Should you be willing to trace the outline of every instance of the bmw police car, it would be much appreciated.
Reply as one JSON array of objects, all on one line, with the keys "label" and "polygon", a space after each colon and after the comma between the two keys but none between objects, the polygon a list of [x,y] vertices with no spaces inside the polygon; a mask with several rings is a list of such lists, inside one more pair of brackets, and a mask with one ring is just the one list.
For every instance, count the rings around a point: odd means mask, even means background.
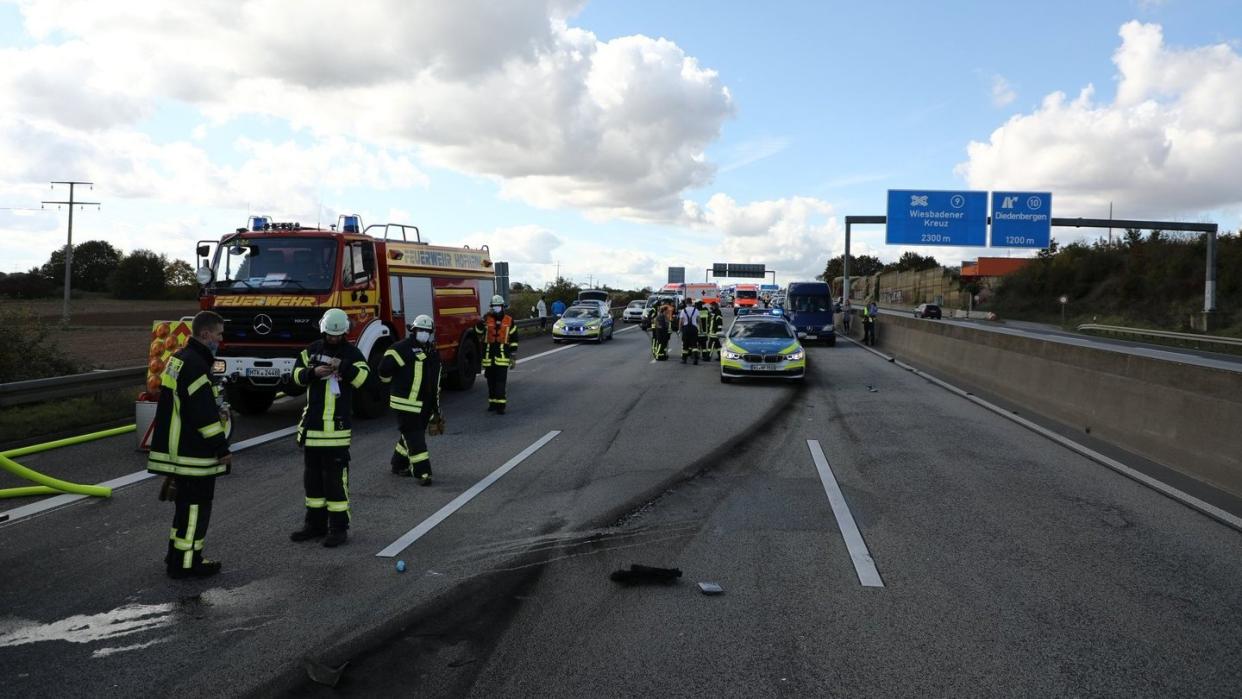
[{"label": "bmw police car", "polygon": [[554,344],[569,340],[589,340],[600,344],[613,336],[614,322],[610,314],[602,311],[599,304],[583,304],[569,307],[553,326],[552,333]]},{"label": "bmw police car", "polygon": [[768,377],[800,380],[804,378],[806,365],[806,354],[793,328],[779,312],[752,312],[737,317],[730,327],[722,344],[720,378],[722,383],[730,383],[734,378],[753,377]]}]

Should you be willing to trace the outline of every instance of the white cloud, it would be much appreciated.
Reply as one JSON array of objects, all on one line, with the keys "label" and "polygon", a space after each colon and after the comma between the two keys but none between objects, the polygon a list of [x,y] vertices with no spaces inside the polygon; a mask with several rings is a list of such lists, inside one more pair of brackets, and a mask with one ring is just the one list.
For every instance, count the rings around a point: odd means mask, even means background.
[{"label": "white cloud", "polygon": [[842,231],[829,203],[811,197],[795,197],[741,204],[725,194],[716,194],[709,199],[704,208],[690,205],[689,211],[698,224],[719,233],[718,245],[712,252],[720,258],[698,260],[698,267],[707,268],[713,262],[764,263],[769,270],[776,270],[782,282],[792,279],[810,279],[822,272],[828,258],[843,245]]},{"label": "white cloud", "polygon": [[240,114],[272,115],[311,132],[391,147],[415,146],[427,162],[497,179],[505,195],[542,207],[576,207],[596,218],[619,217],[668,221],[680,212],[680,192],[709,183],[714,170],[702,154],[733,110],[732,99],[714,71],[703,68],[671,41],[634,35],[601,42],[591,33],[566,24],[580,3],[558,0],[516,2],[405,0],[360,3],[343,13],[338,3],[264,0],[126,5],[75,0],[29,0],[21,5],[28,32],[48,42],[34,48],[0,51],[8,70],[0,80],[0,112],[21,121],[86,131],[132,128],[162,100],[176,99],[196,106],[217,124]]},{"label": "white cloud", "polygon": [[1035,112],[1014,116],[992,133],[987,143],[971,142],[967,149],[969,159],[956,168],[973,188],[1052,190],[1057,214],[1063,216],[1097,216],[1106,214],[1110,200],[1121,218],[1193,216],[1209,210],[1237,207],[1242,201],[1242,192],[1236,185],[1237,162],[1242,162],[1242,74],[1242,57],[1226,44],[1179,50],[1165,46],[1160,26],[1131,21],[1120,28],[1121,44],[1112,57],[1120,75],[1113,102],[1097,102],[1093,86],[1087,86],[1072,101],[1059,91],[1047,96]]},{"label": "white cloud", "polygon": [[563,240],[550,230],[538,225],[523,225],[521,226],[497,228],[489,234],[476,234],[469,237],[465,243],[475,247],[487,245],[493,259],[518,264],[548,264],[554,261],[553,252],[563,245]]},{"label": "white cloud", "polygon": [[1007,80],[1002,75],[994,75],[992,79],[991,94],[992,104],[996,107],[1003,107],[1008,105],[1016,99],[1016,93]]}]

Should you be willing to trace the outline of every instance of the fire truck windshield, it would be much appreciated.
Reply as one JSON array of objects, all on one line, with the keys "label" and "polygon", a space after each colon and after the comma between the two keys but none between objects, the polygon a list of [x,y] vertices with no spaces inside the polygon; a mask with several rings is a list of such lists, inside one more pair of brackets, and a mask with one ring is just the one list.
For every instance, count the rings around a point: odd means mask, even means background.
[{"label": "fire truck windshield", "polygon": [[254,289],[312,291],[329,291],[332,287],[337,255],[337,241],[329,238],[295,238],[282,236],[278,238],[243,238],[219,247],[215,259],[213,288],[217,291],[243,292]]}]

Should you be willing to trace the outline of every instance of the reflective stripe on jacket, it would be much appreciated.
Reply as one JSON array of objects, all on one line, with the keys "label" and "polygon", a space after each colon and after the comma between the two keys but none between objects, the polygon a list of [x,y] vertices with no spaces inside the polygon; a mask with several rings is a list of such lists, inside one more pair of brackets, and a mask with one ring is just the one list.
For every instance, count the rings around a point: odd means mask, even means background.
[{"label": "reflective stripe on jacket", "polygon": [[152,428],[147,470],[158,474],[197,477],[209,477],[224,474],[229,468],[218,460],[229,452],[224,426],[221,421],[217,400],[219,387],[212,383],[209,374],[213,357],[211,351],[196,339],[192,338],[187,345],[170,357],[160,376],[161,387],[156,414]]},{"label": "reflective stripe on jacket", "polygon": [[379,381],[389,384],[390,407],[399,411],[430,415],[438,412],[441,369],[441,360],[434,350],[429,352],[418,345],[411,336],[396,343],[386,351],[378,369]]},{"label": "reflective stripe on jacket", "polygon": [[[330,345],[321,339],[310,344],[298,357],[293,372],[294,382],[300,386],[307,386],[307,403],[298,426],[298,441],[307,447],[346,447],[350,446],[353,391],[363,388],[370,374],[370,370],[360,351],[344,339],[340,344]],[[331,387],[333,375],[322,378],[314,377],[314,367],[333,363],[334,358],[339,360],[336,382],[340,395],[332,393]]]},{"label": "reflective stripe on jacket", "polygon": [[512,357],[518,348],[518,331],[513,325],[513,318],[506,313],[498,322],[495,314],[490,313],[475,326],[475,332],[480,335],[483,343],[482,367],[500,366],[507,367],[512,364]]}]

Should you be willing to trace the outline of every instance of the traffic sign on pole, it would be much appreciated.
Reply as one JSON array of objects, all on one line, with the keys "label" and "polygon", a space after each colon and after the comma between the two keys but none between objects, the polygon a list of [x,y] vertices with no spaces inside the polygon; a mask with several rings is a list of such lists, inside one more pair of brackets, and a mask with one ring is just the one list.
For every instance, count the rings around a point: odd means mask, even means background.
[{"label": "traffic sign on pole", "polygon": [[987,246],[987,193],[979,191],[889,190],[887,203],[886,244],[899,245]]},{"label": "traffic sign on pole", "polygon": [[1050,244],[1051,218],[1051,192],[1001,192],[992,192],[992,210],[991,247],[1046,249]]}]

